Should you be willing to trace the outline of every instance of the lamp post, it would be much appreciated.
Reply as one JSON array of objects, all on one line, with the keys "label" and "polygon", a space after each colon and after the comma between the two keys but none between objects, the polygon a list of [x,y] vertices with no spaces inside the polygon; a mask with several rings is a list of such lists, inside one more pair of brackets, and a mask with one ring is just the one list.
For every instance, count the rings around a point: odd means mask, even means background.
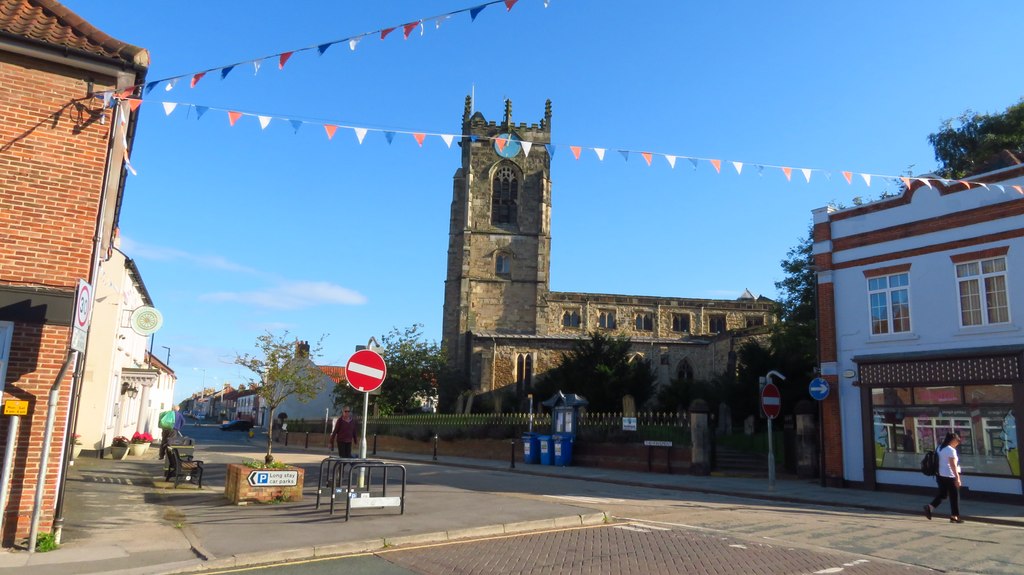
[{"label": "lamp post", "polygon": [[167,346],[160,346],[164,349],[167,350],[166,360],[165,364],[169,366],[169,364],[171,348]]}]

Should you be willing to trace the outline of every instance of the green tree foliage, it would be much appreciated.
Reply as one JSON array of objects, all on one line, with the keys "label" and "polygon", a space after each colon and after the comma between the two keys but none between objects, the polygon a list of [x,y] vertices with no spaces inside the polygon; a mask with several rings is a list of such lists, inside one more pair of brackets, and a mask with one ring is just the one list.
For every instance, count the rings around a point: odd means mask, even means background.
[{"label": "green tree foliage", "polygon": [[[248,380],[253,384],[257,394],[268,409],[268,421],[274,421],[276,409],[289,397],[295,396],[301,401],[309,401],[321,391],[326,378],[322,371],[312,362],[312,358],[320,356],[323,335],[307,355],[297,354],[297,342],[290,341],[286,331],[280,337],[268,332],[257,337],[255,346],[259,353],[236,355],[234,363],[248,369],[255,377]],[[268,433],[265,460],[268,465],[274,461],[272,453],[272,434]]]},{"label": "green tree foliage", "polygon": [[[388,334],[381,337],[383,350],[381,354],[387,367],[387,377],[379,389],[379,394],[370,397],[380,415],[419,411],[424,401],[437,401],[439,381],[446,376],[445,367],[446,363],[444,353],[436,342],[423,340],[422,324],[415,324],[404,329],[393,328]],[[364,394],[353,389],[347,383],[335,386],[335,405],[363,406]]]},{"label": "green tree foliage", "polygon": [[942,125],[939,131],[928,136],[929,143],[933,146],[936,160],[940,163],[938,174],[946,178],[961,178],[979,172],[984,163],[1003,150],[1024,151],[1024,98],[1016,104],[1009,107],[1001,114],[980,114],[967,110],[956,119],[958,125],[954,127],[954,119],[947,119]]},{"label": "green tree foliage", "polygon": [[621,412],[623,395],[633,395],[637,406],[642,406],[652,396],[656,379],[649,361],[637,359],[630,361],[630,339],[626,337],[610,337],[594,331],[589,338],[576,342],[571,350],[564,355],[560,364],[548,372],[543,380],[535,385],[535,397],[544,401],[558,391],[579,394],[588,400],[590,411]]}]

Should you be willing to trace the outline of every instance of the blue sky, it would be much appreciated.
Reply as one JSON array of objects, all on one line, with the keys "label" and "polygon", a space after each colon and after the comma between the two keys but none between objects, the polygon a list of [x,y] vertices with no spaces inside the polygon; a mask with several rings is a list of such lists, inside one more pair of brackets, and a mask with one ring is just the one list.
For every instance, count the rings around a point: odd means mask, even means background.
[{"label": "blue sky", "polygon": [[[553,100],[552,290],[708,298],[736,298],[745,288],[774,299],[782,258],[807,232],[813,208],[896,190],[893,181],[844,179],[841,171],[881,175],[924,174],[937,166],[926,136],[963,111],[1000,112],[1024,96],[1024,77],[1015,71],[1024,4],[1009,1],[976,3],[867,1],[854,3],[553,0],[520,0],[510,12],[499,4],[486,8],[473,22],[462,12],[436,28],[431,19],[404,40],[401,27],[385,39],[365,36],[353,51],[345,44],[295,54],[280,71],[275,59],[237,67],[223,80],[213,71],[190,90],[187,77],[168,91],[161,84],[144,98],[132,161],[139,175],[129,176],[120,223],[125,253],[136,260],[165,325],[155,336],[154,352],[176,369],[178,400],[205,385],[245,382],[248,376],[231,362],[236,353],[252,352],[256,336],[268,330],[314,341],[326,333],[321,364],[343,365],[356,346],[396,328],[421,323],[428,339],[439,341],[452,178],[460,163],[459,149],[429,135],[421,148],[408,132],[459,134],[465,95],[475,93],[475,108],[491,120],[501,120],[504,98],[512,98],[514,122],[540,122],[546,98]],[[151,51],[150,80],[179,76],[334,41],[476,6],[481,0],[347,2],[299,1],[138,2],[115,8],[110,3],[68,0],[64,4],[102,31]],[[362,145],[352,129],[340,129],[329,141],[323,123],[368,128]],[[723,160],[720,175],[707,161],[668,163],[664,155]],[[226,110],[246,113],[231,128]],[[190,104],[211,108],[199,120]],[[285,118],[306,121],[297,133]],[[790,182],[776,166],[795,168]],[[263,130],[255,115],[274,117]],[[390,146],[380,130],[397,132]],[[179,104],[168,116],[161,102]],[[809,184],[798,169],[813,168]],[[584,147],[578,161],[568,147]],[[639,152],[655,154],[649,167]],[[592,148],[607,149],[601,162]]]}]

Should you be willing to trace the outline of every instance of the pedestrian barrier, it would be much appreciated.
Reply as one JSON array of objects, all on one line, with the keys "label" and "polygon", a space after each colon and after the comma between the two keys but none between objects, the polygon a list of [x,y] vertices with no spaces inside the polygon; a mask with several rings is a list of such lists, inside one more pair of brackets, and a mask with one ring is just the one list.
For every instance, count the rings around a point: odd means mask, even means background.
[{"label": "pedestrian barrier", "polygon": [[319,509],[322,495],[330,494],[330,503],[331,515],[334,511],[334,502],[338,493],[342,493],[341,483],[347,472],[353,464],[362,462],[381,463],[384,461],[355,458],[343,458],[336,456],[331,456],[322,460],[320,464],[315,509]]},{"label": "pedestrian barrier", "polygon": [[[349,520],[352,508],[375,508],[396,507],[400,508],[400,514],[404,515],[404,505],[407,480],[405,465],[363,461],[352,464],[348,470],[346,485],[346,509],[345,520]],[[401,494],[397,497],[388,495],[388,477],[389,471],[399,471],[401,476]],[[380,480],[375,489],[373,480],[376,475]],[[333,513],[333,499],[332,501],[332,515]]]}]

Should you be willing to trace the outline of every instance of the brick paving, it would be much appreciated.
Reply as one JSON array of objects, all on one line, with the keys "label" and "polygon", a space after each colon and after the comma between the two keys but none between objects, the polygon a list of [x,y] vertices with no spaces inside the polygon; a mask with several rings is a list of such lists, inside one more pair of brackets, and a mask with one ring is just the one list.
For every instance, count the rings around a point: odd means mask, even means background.
[{"label": "brick paving", "polygon": [[643,575],[697,573],[719,575],[796,574],[840,573],[844,575],[874,575],[934,573],[931,569],[900,564],[850,554],[758,542],[715,533],[682,529],[668,529],[640,524],[621,524],[461,542],[427,547],[394,550],[378,553],[378,557],[416,573],[428,575],[471,574],[547,575],[554,574],[632,574]]}]

